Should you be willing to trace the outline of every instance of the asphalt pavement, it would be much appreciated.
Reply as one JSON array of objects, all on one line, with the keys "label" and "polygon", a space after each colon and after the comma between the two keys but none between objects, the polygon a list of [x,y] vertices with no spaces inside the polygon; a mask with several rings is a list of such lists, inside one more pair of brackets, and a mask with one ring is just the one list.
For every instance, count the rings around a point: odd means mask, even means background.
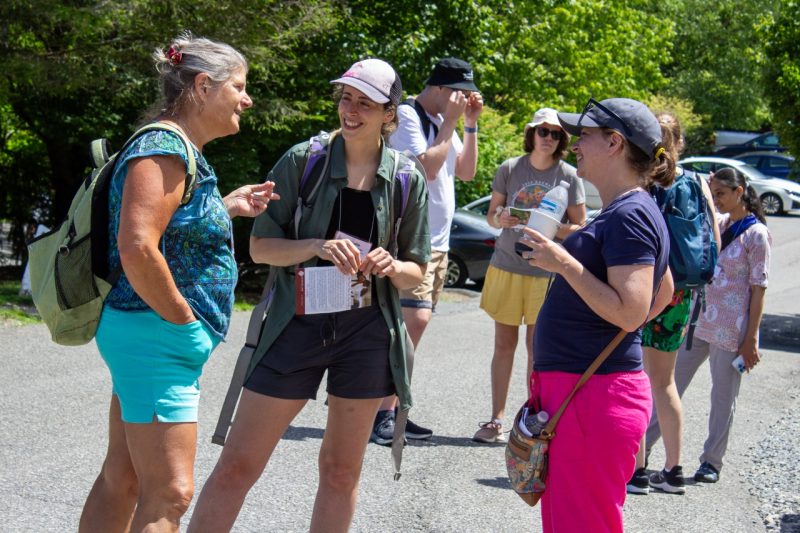
[{"label": "asphalt pavement", "polygon": [[[415,364],[413,420],[433,428],[436,434],[428,442],[412,443],[405,450],[402,479],[393,482],[390,449],[369,444],[352,532],[431,532],[540,531],[539,508],[529,509],[511,490],[506,479],[503,446],[481,445],[470,441],[479,421],[486,421],[490,410],[489,369],[493,340],[493,324],[479,308],[477,292],[449,291],[423,339]],[[744,378],[729,446],[719,483],[711,485],[690,483],[684,496],[655,493],[645,496],[629,496],[624,508],[627,532],[727,532],[800,531],[800,475],[796,466],[800,460],[800,305],[800,283],[796,274],[800,256],[800,215],[769,219],[774,240],[772,280],[767,296],[765,323],[762,329],[763,364]],[[0,519],[0,532],[76,531],[82,505],[105,454],[110,378],[93,344],[74,349],[51,344],[45,326],[0,326]],[[316,461],[326,416],[324,388],[295,420],[245,503],[234,532],[308,531],[317,479]],[[198,493],[221,451],[209,441],[246,325],[246,313],[235,314],[228,342],[218,348],[204,371],[196,475]],[[705,436],[710,382],[707,370],[701,369],[685,396],[684,470],[693,474]],[[509,402],[509,416],[525,399],[524,350],[519,346]],[[650,462],[653,469],[663,462],[663,448],[656,445]]]}]

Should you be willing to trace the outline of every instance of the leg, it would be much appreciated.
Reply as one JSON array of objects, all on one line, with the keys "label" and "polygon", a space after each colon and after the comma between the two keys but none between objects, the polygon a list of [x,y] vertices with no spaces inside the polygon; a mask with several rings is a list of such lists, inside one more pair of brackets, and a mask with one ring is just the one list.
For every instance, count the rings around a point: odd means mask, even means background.
[{"label": "leg", "polygon": [[[644,349],[644,365],[650,380],[658,423],[663,437],[666,455],[665,470],[670,471],[674,466],[682,464],[680,458],[683,418],[681,399],[675,383],[674,374],[677,352],[663,352],[649,347]],[[644,448],[641,449],[642,465],[644,467]]]},{"label": "leg", "polygon": [[[570,403],[559,422],[557,437],[551,441],[547,487],[541,501],[543,531],[548,532],[575,531],[610,532],[623,532],[623,505],[625,500],[626,484],[634,469],[634,456],[650,415],[650,392],[646,375],[642,372],[592,376]],[[555,412],[580,377],[560,372],[541,372],[537,374],[542,407],[549,412]],[[599,442],[610,445],[597,447]]]},{"label": "leg", "polygon": [[533,344],[535,328],[535,323],[526,326],[526,338],[525,338],[527,357],[527,365],[526,374],[525,385],[527,388],[533,369],[534,359]]},{"label": "leg", "polygon": [[138,490],[138,480],[131,461],[122,420],[118,396],[113,395],[110,403],[109,416],[109,438],[107,454],[99,474],[86,500],[79,523],[79,531],[87,533],[96,531],[125,532],[129,530],[136,502]]},{"label": "leg", "polygon": [[[680,398],[688,387],[696,372],[708,356],[709,345],[705,341],[695,338],[693,342],[693,346],[691,350],[687,350],[685,345],[681,346],[676,357],[674,377],[676,388]],[[646,444],[649,450],[660,437],[661,433],[655,410],[648,427],[646,435]]]},{"label": "leg", "polygon": [[[230,531],[250,488],[258,480],[276,446],[290,423],[305,405],[308,400],[287,400],[263,395],[244,389],[230,433],[219,460],[200,495],[188,529],[189,532],[212,531]],[[335,397],[329,397],[331,408]]]},{"label": "leg", "polygon": [[719,471],[722,467],[722,460],[727,448],[727,444],[735,410],[735,406],[741,383],[742,375],[732,367],[731,363],[737,356],[737,352],[727,351],[712,345],[709,359],[712,379],[711,398],[711,407],[709,417],[709,430],[708,437],[704,444],[704,451],[700,459],[701,463],[708,462]]},{"label": "leg", "polygon": [[196,448],[196,422],[178,423],[160,423],[155,421],[150,424],[125,423],[125,430],[132,463],[139,479],[139,495],[131,526],[132,531],[164,532],[178,531],[181,518],[189,508],[194,493],[193,470]]},{"label": "leg", "polygon": [[359,480],[365,452],[375,415],[381,400],[377,399],[354,400],[329,395],[328,419],[319,457],[319,471],[320,479],[310,528],[310,532],[347,532],[355,510]]},{"label": "leg", "polygon": [[503,420],[513,366],[515,352],[518,340],[519,327],[495,322],[495,335],[494,352],[491,367],[492,418],[492,420]]}]

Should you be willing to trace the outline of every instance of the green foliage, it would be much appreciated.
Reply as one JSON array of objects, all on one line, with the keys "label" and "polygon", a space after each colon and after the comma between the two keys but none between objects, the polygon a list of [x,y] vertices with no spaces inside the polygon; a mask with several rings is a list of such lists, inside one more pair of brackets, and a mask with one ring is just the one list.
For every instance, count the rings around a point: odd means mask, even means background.
[{"label": "green foliage", "polygon": [[502,114],[486,106],[480,118],[480,128],[478,133],[479,155],[476,176],[470,182],[456,181],[456,205],[460,206],[487,195],[491,194],[491,185],[497,170],[501,163],[510,158],[523,153],[523,138],[522,129],[525,124],[517,125],[511,122],[511,114]]},{"label": "green foliage", "polygon": [[762,16],[773,11],[777,0],[718,0],[714,2],[703,0],[663,0],[654,5],[664,19],[675,21],[675,36],[671,63],[664,64],[664,71],[669,80],[668,93],[692,102],[695,112],[708,118],[709,129],[729,129],[758,130],[770,119],[764,97],[760,77],[759,61],[763,51],[756,30]]},{"label": "green foliage", "polygon": [[36,323],[41,321],[33,305],[32,299],[28,296],[19,296],[20,285],[20,281],[14,281],[4,280],[0,282],[0,324],[4,322],[20,323],[25,324],[32,323]]},{"label": "green foliage", "polygon": [[644,101],[654,113],[668,112],[677,117],[680,123],[685,140],[683,155],[707,153],[711,150],[713,133],[708,126],[708,117],[695,113],[692,102],[678,97],[658,94]]},{"label": "green foliage", "polygon": [[765,55],[764,68],[765,90],[774,119],[773,128],[779,134],[782,144],[795,154],[800,154],[800,3],[796,0],[781,0],[780,7],[775,17],[766,20],[760,29],[760,33],[765,42]]}]

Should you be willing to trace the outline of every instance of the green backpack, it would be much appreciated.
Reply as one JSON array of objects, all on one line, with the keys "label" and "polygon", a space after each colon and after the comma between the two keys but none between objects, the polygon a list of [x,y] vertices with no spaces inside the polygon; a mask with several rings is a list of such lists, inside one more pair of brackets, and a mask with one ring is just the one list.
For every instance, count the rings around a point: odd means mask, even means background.
[{"label": "green backpack", "polygon": [[97,139],[91,143],[93,169],[74,196],[65,219],[53,230],[33,240],[28,246],[32,296],[37,310],[50,331],[52,340],[58,344],[74,346],[88,343],[95,335],[105,299],[121,273],[121,268],[111,272],[108,265],[109,187],[114,171],[116,159],[134,140],[146,132],[164,130],[178,134],[186,146],[188,162],[185,191],[180,205],[185,205],[191,199],[196,175],[196,163],[191,143],[179,129],[164,123],[153,123],[140,128],[128,140],[119,152],[109,156],[106,139]]}]

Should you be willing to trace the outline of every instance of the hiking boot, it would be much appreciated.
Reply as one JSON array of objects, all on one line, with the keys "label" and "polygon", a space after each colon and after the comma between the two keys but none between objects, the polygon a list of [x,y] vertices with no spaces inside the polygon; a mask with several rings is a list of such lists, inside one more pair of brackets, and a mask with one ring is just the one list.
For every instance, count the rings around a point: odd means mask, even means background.
[{"label": "hiking boot", "polygon": [[503,434],[502,425],[499,421],[492,421],[479,424],[480,429],[475,433],[472,440],[477,442],[488,443],[501,443],[506,441],[505,435]]},{"label": "hiking boot", "polygon": [[716,483],[719,478],[719,471],[714,466],[707,462],[703,462],[700,466],[696,472],[694,476],[695,481],[699,482],[710,483]]},{"label": "hiking boot", "polygon": [[646,495],[649,494],[650,488],[650,480],[645,468],[638,468],[634,473],[632,477],[626,486],[627,493],[632,494]]},{"label": "hiking boot", "polygon": [[668,471],[664,469],[651,475],[649,478],[649,482],[651,486],[668,493],[677,494],[684,494],[685,492],[684,479],[681,465],[677,465]]},{"label": "hiking boot", "polygon": [[388,446],[392,444],[395,427],[395,414],[393,410],[384,410],[377,413],[372,432],[370,436],[370,441],[380,445]]},{"label": "hiking boot", "polygon": [[409,419],[408,419],[406,423],[405,432],[405,438],[413,440],[424,440],[429,438],[433,435],[433,431],[431,429],[425,428],[416,424]]}]

